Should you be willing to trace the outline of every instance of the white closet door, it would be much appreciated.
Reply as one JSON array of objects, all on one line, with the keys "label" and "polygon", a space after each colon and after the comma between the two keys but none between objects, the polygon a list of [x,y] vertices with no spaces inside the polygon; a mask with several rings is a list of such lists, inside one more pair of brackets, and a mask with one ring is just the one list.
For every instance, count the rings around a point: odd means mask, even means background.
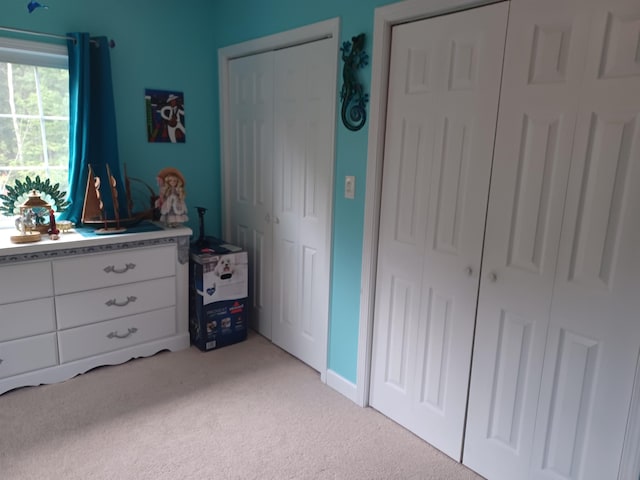
[{"label": "white closet door", "polygon": [[326,356],[328,321],[331,227],[331,197],[333,189],[333,135],[335,95],[335,70],[327,67],[326,59],[334,56],[331,40],[322,40],[275,52],[275,128],[274,189],[274,287],[273,342],[317,370],[326,369]]},{"label": "white closet door", "polygon": [[460,459],[462,443],[486,205],[488,193],[508,7],[505,3],[399,26],[393,29],[377,278],[371,389],[371,405],[454,458]]},{"label": "white closet door", "polygon": [[511,4],[497,134],[484,248],[483,269],[479,298],[464,455],[464,463],[487,478],[508,480],[528,478],[538,397],[546,340],[567,181],[579,98],[578,91],[582,79],[588,36],[588,19],[578,14],[583,0],[568,1],[546,0],[513,0]]},{"label": "white closet door", "polygon": [[620,463],[640,344],[640,102],[640,3],[636,0],[587,1],[590,26],[586,66],[580,91],[580,101],[560,247],[557,275],[554,290],[533,449],[532,479],[576,479],[591,480],[616,479]]},{"label": "white closet door", "polygon": [[[638,2],[594,0],[537,1],[513,0],[511,10],[485,244],[465,444],[464,463],[491,480],[530,478],[559,479],[616,478],[639,347],[637,334],[633,338],[629,311],[637,311],[638,304],[629,302],[629,293],[613,294],[613,284],[598,283],[600,274],[614,280],[614,267],[624,280],[638,283],[638,265],[630,249],[625,251],[616,243],[638,233],[638,222],[626,225],[629,202],[638,203],[638,194],[618,188],[637,167],[631,167],[638,133]],[[604,307],[605,298],[622,302],[614,309]],[[630,362],[621,370],[617,367],[624,361]],[[579,268],[584,278],[575,277]]]},{"label": "white closet door", "polygon": [[271,339],[272,291],[272,225],[273,133],[273,51],[232,60],[229,64],[231,149],[230,176],[232,184],[225,187],[230,191],[227,198],[230,203],[228,213],[232,225],[230,238],[225,240],[247,249],[249,258],[249,297],[252,304],[252,327],[266,337]]}]

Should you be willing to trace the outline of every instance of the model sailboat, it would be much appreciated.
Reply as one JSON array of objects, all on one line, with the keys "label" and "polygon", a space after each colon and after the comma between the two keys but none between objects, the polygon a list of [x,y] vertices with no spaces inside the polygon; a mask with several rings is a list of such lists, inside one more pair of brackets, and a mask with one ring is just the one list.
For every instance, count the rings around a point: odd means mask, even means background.
[{"label": "model sailboat", "polygon": [[[121,217],[120,212],[117,182],[108,165],[106,165],[106,182],[103,182],[92,166],[88,164],[88,176],[85,194],[81,222],[87,225],[103,225],[94,232],[100,234],[107,234],[120,233],[126,231],[125,225],[132,225],[144,219],[154,219],[154,212],[155,194],[150,187],[140,180],[128,177],[125,164],[125,178],[124,182],[127,208],[127,217]],[[150,193],[150,208],[138,213],[133,212],[133,203],[131,189],[131,180],[143,183]],[[112,208],[107,208],[103,199],[103,195],[110,195]],[[106,188],[102,187],[106,184]]]},{"label": "model sailboat", "polygon": [[127,230],[121,226],[120,219],[117,186],[116,180],[112,174],[108,165],[106,165],[108,192],[112,201],[113,209],[113,218],[108,217],[102,197],[101,189],[102,185],[102,181],[100,177],[96,175],[91,165],[88,165],[88,176],[83,207],[82,220],[82,224],[103,224],[102,228],[96,229],[95,234],[111,234],[123,232]]}]

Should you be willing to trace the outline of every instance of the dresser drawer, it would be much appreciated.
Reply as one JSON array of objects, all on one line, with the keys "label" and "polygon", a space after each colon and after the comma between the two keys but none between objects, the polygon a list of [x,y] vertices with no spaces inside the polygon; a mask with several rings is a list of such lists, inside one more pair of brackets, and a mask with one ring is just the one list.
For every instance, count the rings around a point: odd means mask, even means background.
[{"label": "dresser drawer", "polygon": [[176,251],[175,246],[165,246],[161,247],[132,249],[111,253],[86,256],[62,260],[53,261],[53,273],[56,295],[136,282],[151,279],[175,275]]},{"label": "dresser drawer", "polygon": [[3,378],[43,368],[54,366],[57,364],[57,356],[56,333],[50,333],[33,337],[0,343],[0,378]]},{"label": "dresser drawer", "polygon": [[0,304],[53,296],[53,284],[52,280],[51,267],[49,262],[38,262],[36,263],[22,263],[18,265],[13,265],[0,267]]},{"label": "dresser drawer", "polygon": [[0,305],[0,342],[10,340],[16,339],[33,335],[55,331],[56,327],[54,312],[54,302],[52,297],[47,298],[3,305]]},{"label": "dresser drawer", "polygon": [[125,285],[56,296],[56,313],[59,329],[65,329],[106,320],[158,309],[175,305],[176,295],[175,276],[163,278]]},{"label": "dresser drawer", "polygon": [[69,362],[87,357],[125,348],[131,346],[174,335],[176,331],[175,307],[163,309],[71,329],[58,332],[58,338],[61,363]]}]

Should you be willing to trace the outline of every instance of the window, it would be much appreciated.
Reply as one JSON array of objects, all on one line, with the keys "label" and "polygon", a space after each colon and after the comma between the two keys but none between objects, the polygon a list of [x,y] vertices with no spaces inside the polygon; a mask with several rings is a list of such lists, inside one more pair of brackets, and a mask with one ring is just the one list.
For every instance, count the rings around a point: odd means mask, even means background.
[{"label": "window", "polygon": [[[0,38],[0,193],[5,194],[7,185],[13,186],[17,180],[23,181],[28,176],[33,180],[38,175],[43,182],[49,178],[51,185],[59,184],[60,191],[68,191],[69,135],[69,89],[67,46]],[[8,218],[0,218],[0,225],[8,223]]]}]

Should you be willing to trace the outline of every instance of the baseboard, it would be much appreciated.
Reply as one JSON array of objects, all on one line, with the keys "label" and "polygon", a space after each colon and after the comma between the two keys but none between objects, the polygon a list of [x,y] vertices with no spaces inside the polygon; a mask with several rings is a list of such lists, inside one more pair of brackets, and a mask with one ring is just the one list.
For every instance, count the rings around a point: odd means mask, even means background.
[{"label": "baseboard", "polygon": [[335,390],[355,403],[357,403],[357,386],[342,377],[332,370],[328,369],[326,376],[326,384]]}]

